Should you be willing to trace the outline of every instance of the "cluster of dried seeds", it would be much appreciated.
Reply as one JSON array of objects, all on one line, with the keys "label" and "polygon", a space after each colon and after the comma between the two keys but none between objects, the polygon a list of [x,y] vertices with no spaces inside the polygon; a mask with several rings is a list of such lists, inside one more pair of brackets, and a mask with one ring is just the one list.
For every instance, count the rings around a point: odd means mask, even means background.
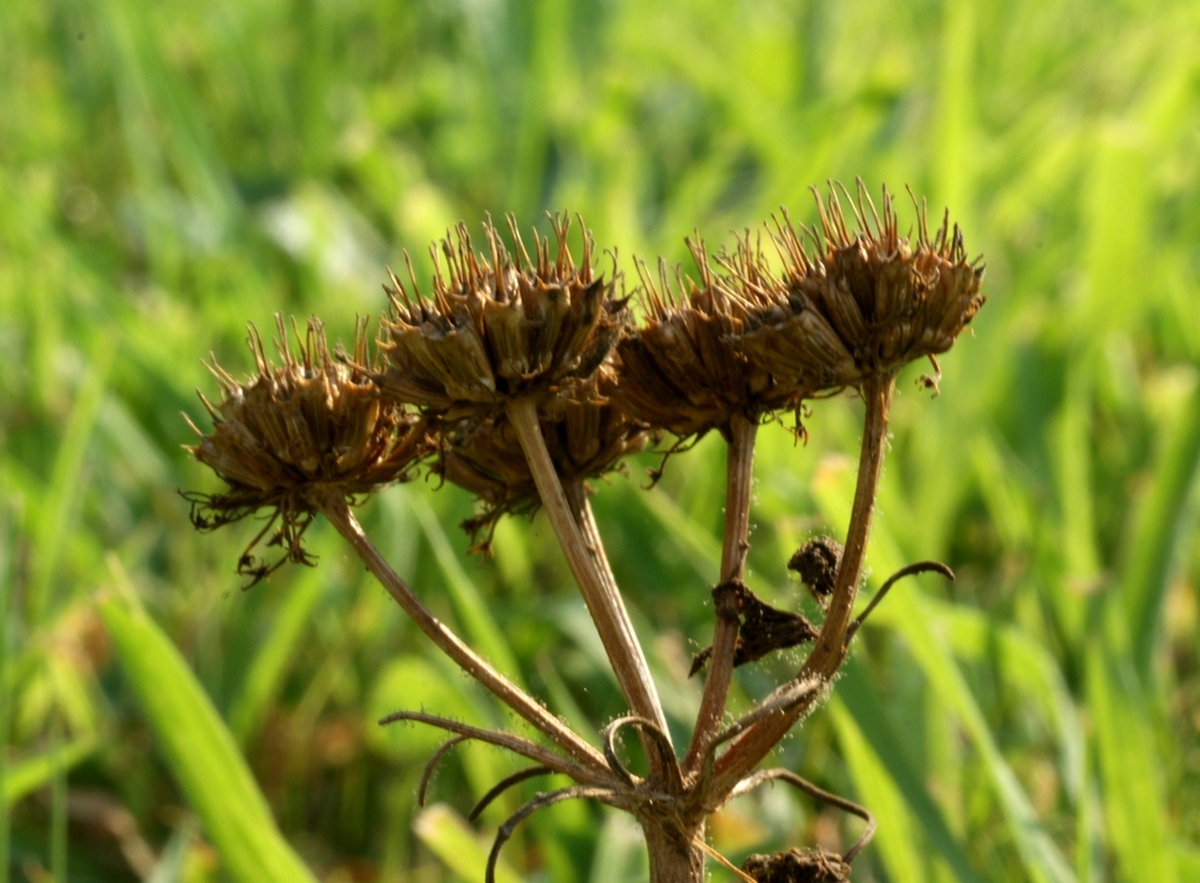
[{"label": "cluster of dried seeds", "polygon": [[[669,280],[661,264],[657,282],[640,263],[642,322],[632,325],[620,274],[599,275],[592,266],[594,245],[581,220],[582,256],[577,264],[568,245],[571,223],[565,215],[552,218],[554,241],[535,235],[532,257],[510,216],[511,253],[494,225],[485,223],[486,253],[477,253],[464,224],[431,249],[435,268],[431,295],[421,295],[409,265],[410,286],[391,276],[392,315],[384,318],[376,361],[369,360],[363,328],[356,336],[353,358],[332,359],[315,318],[293,358],[280,324],[282,366],[271,366],[256,331],[250,339],[259,374],[246,385],[214,366],[223,399],[209,408],[216,428],[190,451],[230,483],[228,493],[193,497],[196,525],[209,528],[265,507],[282,516],[280,541],[294,560],[303,560],[296,532],[315,492],[356,496],[409,476],[412,466],[436,449],[432,472],[478,495],[483,510],[463,525],[474,534],[491,528],[499,514],[536,508],[537,489],[505,410],[516,399],[534,400],[551,455],[564,480],[598,477],[644,445],[649,433],[664,430],[681,437],[728,431],[735,414],[757,422],[774,412],[799,410],[804,400],[895,373],[907,362],[946,351],[982,304],[980,267],[967,263],[960,233],[945,221],[931,238],[920,210],[915,241],[900,235],[892,198],[885,189],[880,217],[861,184],[852,205],[856,228],[849,227],[835,191],[819,206],[820,228],[798,229],[785,217],[767,232],[782,265],[774,270],[759,239],[741,236],[734,252],[709,257],[700,243],[688,242],[701,278]],[[243,570],[261,576],[261,566],[247,557]]]},{"label": "cluster of dried seeds", "polygon": [[381,397],[368,367],[368,345],[365,322],[357,327],[352,359],[331,358],[320,321],[309,319],[303,339],[293,322],[294,353],[282,318],[277,318],[279,365],[272,365],[259,334],[252,326],[248,342],[258,371],[241,383],[214,362],[209,367],[221,387],[222,397],[216,406],[200,395],[215,427],[207,436],[188,421],[200,441],[186,450],[225,480],[229,490],[219,494],[185,494],[192,504],[192,521],[198,529],[214,529],[265,508],[275,515],[239,560],[239,572],[259,580],[280,564],[265,565],[249,553],[258,540],[279,522],[270,542],[283,546],[286,560],[308,562],[300,541],[304,530],[319,505],[316,495],[330,492],[351,499],[407,477],[414,464],[431,452],[424,419]]}]

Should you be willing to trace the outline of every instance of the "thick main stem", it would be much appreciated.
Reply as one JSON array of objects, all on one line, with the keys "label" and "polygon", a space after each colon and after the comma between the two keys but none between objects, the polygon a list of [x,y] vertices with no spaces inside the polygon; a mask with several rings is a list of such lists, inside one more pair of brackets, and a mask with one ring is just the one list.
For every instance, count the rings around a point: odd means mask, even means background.
[{"label": "thick main stem", "polygon": [[332,494],[320,503],[321,511],[347,541],[389,594],[422,631],[461,668],[490,691],[505,704],[554,742],[585,769],[600,772],[595,781],[606,783],[610,780],[607,765],[602,755],[578,736],[534,699],[506,678],[472,650],[426,608],[380,554],[362,529],[342,497]]},{"label": "thick main stem", "polygon": [[[861,390],[866,410],[856,489],[845,545],[822,630],[808,658],[794,682],[814,677],[828,683],[845,658],[845,641],[862,572],[886,442],[888,415],[895,379],[888,377],[868,381]],[[756,767],[811,705],[811,701],[798,706],[788,713],[765,720],[753,726],[737,737],[716,763],[713,793],[725,793]]]},{"label": "thick main stem", "polygon": [[655,818],[639,818],[649,854],[649,883],[703,883],[705,854],[698,845],[699,839],[703,837],[703,825],[702,821],[694,830],[684,830],[679,827],[677,821],[663,816]]},{"label": "thick main stem", "polygon": [[[742,577],[747,550],[754,447],[758,424],[741,414],[735,414],[730,423],[727,452],[726,491],[720,583],[725,583]],[[714,597],[715,621],[711,656],[696,724],[684,763],[685,774],[694,773],[711,739],[719,732],[724,714],[733,667],[739,624],[737,612],[723,604],[719,595]]]},{"label": "thick main stem", "polygon": [[516,432],[536,483],[539,495],[590,615],[594,622],[621,690],[632,712],[653,722],[667,733],[665,716],[643,652],[615,584],[610,585],[584,541],[583,534],[571,510],[542,435],[535,402],[530,399],[518,398],[509,404],[507,411],[509,419]]}]

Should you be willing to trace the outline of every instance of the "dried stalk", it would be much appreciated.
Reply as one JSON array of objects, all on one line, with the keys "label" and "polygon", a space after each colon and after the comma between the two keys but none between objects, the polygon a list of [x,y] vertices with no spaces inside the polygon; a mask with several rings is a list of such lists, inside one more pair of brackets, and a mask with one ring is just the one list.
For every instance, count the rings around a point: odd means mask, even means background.
[{"label": "dried stalk", "polygon": [[[888,415],[894,384],[893,377],[878,377],[867,380],[861,391],[866,410],[856,489],[844,550],[821,633],[795,681],[803,681],[814,677],[828,682],[845,659],[847,634],[852,618],[852,611],[861,577],[886,442]],[[794,707],[788,712],[759,722],[738,736],[715,764],[714,793],[726,794],[757,766],[821,694],[813,693],[813,699]]]},{"label": "dried stalk", "polygon": [[363,531],[343,498],[335,494],[328,494],[320,505],[321,511],[348,542],[385,589],[424,633],[461,668],[562,749],[583,768],[599,773],[601,777],[607,778],[607,766],[602,756],[539,703],[506,678],[466,645],[424,606],[386,561]]},{"label": "dried stalk", "polygon": [[597,534],[593,539],[591,552],[569,503],[546,446],[537,415],[536,404],[529,398],[518,398],[509,404],[507,411],[509,419],[517,434],[535,480],[539,495],[591,617],[596,626],[619,685],[632,712],[650,720],[666,732],[665,718],[646,660],[623,603],[605,563],[601,566],[602,553]]},{"label": "dried stalk", "polygon": [[[720,584],[742,577],[748,545],[747,541],[752,480],[754,446],[758,424],[741,414],[735,414],[730,421],[727,454],[727,481]],[[739,624],[737,611],[717,601],[715,605],[715,622],[711,656],[696,724],[684,763],[685,774],[695,773],[708,745],[719,730],[724,714],[734,663]]]}]

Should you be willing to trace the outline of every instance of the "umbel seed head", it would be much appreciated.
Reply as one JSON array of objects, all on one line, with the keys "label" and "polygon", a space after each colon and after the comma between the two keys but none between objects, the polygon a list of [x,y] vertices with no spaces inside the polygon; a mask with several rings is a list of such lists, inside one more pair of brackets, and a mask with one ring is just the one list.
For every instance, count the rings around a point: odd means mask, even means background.
[{"label": "umbel seed head", "polygon": [[[213,529],[263,509],[273,512],[268,525],[248,547],[239,564],[239,572],[259,581],[285,560],[310,562],[301,545],[302,533],[328,494],[351,499],[408,476],[409,467],[432,450],[426,441],[423,421],[380,396],[370,371],[365,321],[356,328],[353,360],[330,358],[322,324],[314,317],[309,319],[303,339],[293,321],[291,345],[282,317],[277,316],[279,365],[271,364],[257,329],[250,325],[248,344],[256,364],[256,374],[241,383],[214,362],[208,366],[221,387],[221,398],[215,406],[199,394],[214,423],[213,431],[206,436],[188,420],[201,442],[185,448],[198,460],[213,469],[230,486],[226,492],[212,495],[190,492],[184,495],[192,504],[192,521],[198,529]],[[279,525],[269,543],[283,546],[285,557],[269,567],[251,555],[249,550],[275,525]]]},{"label": "umbel seed head", "polygon": [[384,347],[389,365],[379,380],[385,394],[447,418],[496,415],[513,398],[532,395],[540,401],[576,379],[588,377],[599,367],[619,336],[626,317],[625,300],[613,298],[616,276],[607,281],[592,272],[592,241],[584,227],[582,261],[577,267],[568,248],[569,219],[564,215],[553,217],[555,246],[534,234],[534,255],[529,257],[511,215],[507,224],[516,249],[515,259],[490,221],[484,225],[488,254],[475,253],[465,224],[459,224],[454,233],[431,250],[435,268],[432,298],[421,297],[409,263],[412,293],[393,274],[387,290],[395,315],[385,322]]},{"label": "umbel seed head", "polygon": [[[487,551],[495,522],[506,512],[526,513],[534,511],[540,504],[537,488],[515,430],[503,415],[466,418],[440,436],[441,452],[430,471],[476,495],[482,507],[479,514],[463,522],[462,527],[474,537],[485,536],[475,549]],[[541,430],[560,481],[567,482],[600,477],[618,468],[624,456],[638,452],[647,442],[647,427],[631,419],[608,399],[615,385],[614,370],[606,364],[588,379],[575,382],[568,391],[547,401],[538,413]]]},{"label": "umbel seed head", "polygon": [[[967,261],[960,229],[945,216],[941,225],[931,236],[924,207],[918,204],[916,237],[901,236],[891,194],[883,188],[881,217],[860,180],[855,199],[843,190],[856,222],[849,226],[835,190],[824,203],[817,197],[821,229],[796,229],[786,217],[775,225],[774,239],[785,263],[780,285],[773,289],[776,309],[761,313],[762,324],[738,341],[750,361],[783,376],[806,376],[823,356],[814,350],[812,325],[831,328],[853,362],[841,366],[832,379],[844,385],[859,386],[869,378],[891,378],[909,361],[946,352],[986,300],[979,291],[984,267]],[[807,237],[814,244],[811,256],[802,241]]]},{"label": "umbel seed head", "polygon": [[771,410],[796,407],[808,389],[794,383],[782,383],[771,370],[746,358],[738,341],[747,329],[750,315],[770,305],[764,294],[713,271],[702,243],[687,241],[701,277],[699,282],[677,278],[674,293],[664,265],[660,263],[657,283],[640,263],[643,323],[618,343],[620,379],[618,395],[622,405],[637,419],[680,436],[698,435],[714,428],[725,432],[735,413],[754,420]]}]

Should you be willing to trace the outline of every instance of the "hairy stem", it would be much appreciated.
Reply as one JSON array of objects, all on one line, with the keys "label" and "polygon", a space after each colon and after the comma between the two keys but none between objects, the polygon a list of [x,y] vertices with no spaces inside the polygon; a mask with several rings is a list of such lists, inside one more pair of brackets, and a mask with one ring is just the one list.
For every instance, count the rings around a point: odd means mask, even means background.
[{"label": "hairy stem", "polygon": [[[861,390],[866,410],[856,489],[844,550],[822,630],[796,681],[814,678],[829,681],[844,661],[846,636],[862,572],[886,442],[888,415],[895,379],[888,377],[868,381]],[[759,722],[738,736],[716,763],[713,793],[725,793],[753,770],[824,691],[817,691],[809,702],[802,703],[786,713]]]},{"label": "hairy stem", "polygon": [[[720,582],[724,583],[742,577],[748,544],[748,533],[754,447],[758,424],[739,413],[731,419],[727,451],[726,490]],[[716,616],[711,656],[696,724],[684,763],[685,773],[694,773],[708,745],[720,728],[724,714],[733,667],[739,624],[737,612],[714,596]]]},{"label": "hairy stem", "polygon": [[607,767],[602,755],[584,741],[534,699],[506,678],[466,645],[424,606],[373,545],[340,495],[331,494],[319,503],[321,511],[347,541],[389,594],[424,633],[461,668],[588,770],[601,771],[607,779]]},{"label": "hairy stem", "polygon": [[605,564],[601,567],[598,561],[602,556],[597,535],[592,543],[597,552],[590,552],[581,527],[573,513],[545,444],[537,414],[536,405],[531,399],[519,398],[509,404],[507,411],[510,421],[516,432],[536,483],[539,495],[591,617],[594,622],[621,690],[632,712],[650,720],[666,732],[666,724],[661,704],[646,661],[621,597]]}]

